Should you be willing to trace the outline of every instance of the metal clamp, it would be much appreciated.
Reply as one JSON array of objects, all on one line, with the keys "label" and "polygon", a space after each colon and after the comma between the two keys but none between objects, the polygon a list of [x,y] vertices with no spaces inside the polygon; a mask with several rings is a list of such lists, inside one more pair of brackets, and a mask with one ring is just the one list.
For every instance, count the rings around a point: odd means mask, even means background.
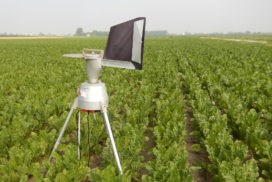
[{"label": "metal clamp", "polygon": [[104,54],[104,50],[97,49],[93,49],[85,48],[83,50],[83,54],[84,56],[88,54],[89,53],[94,54],[98,54],[99,56],[99,58],[103,58]]}]

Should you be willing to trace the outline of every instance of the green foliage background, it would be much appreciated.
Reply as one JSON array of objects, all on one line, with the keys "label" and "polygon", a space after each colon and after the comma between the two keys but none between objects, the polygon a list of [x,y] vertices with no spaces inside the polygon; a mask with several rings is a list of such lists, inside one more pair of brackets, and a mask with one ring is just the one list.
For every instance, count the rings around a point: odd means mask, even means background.
[{"label": "green foliage background", "polygon": [[[185,126],[186,112],[184,108],[185,103],[191,107],[194,115],[194,123],[201,139],[201,147],[208,152],[211,163],[205,167],[212,175],[214,181],[253,181],[272,178],[272,143],[271,139],[272,101],[271,95],[272,85],[272,46],[263,44],[219,41],[190,37],[146,38],[143,71],[135,71],[112,68],[104,68],[100,80],[106,83],[110,101],[109,110],[112,128],[125,175],[120,176],[112,154],[108,152],[109,143],[101,117],[97,115],[98,121],[91,120],[91,156],[101,156],[101,164],[92,168],[87,167],[88,154],[86,114],[83,114],[82,131],[82,160],[77,160],[76,126],[75,113],[70,122],[53,161],[49,163],[48,158],[59,132],[68,113],[71,104],[81,83],[87,80],[84,61],[61,57],[66,53],[79,53],[84,48],[105,49],[106,38],[92,38],[40,39],[26,40],[0,40],[0,181],[27,181],[31,179],[38,181],[82,181],[87,179],[94,181],[193,181],[192,174],[193,168],[188,166],[185,138],[186,133]],[[152,131],[154,138],[154,147],[149,152],[154,156],[148,161],[144,161],[145,141],[150,139],[143,134],[148,129]]]}]

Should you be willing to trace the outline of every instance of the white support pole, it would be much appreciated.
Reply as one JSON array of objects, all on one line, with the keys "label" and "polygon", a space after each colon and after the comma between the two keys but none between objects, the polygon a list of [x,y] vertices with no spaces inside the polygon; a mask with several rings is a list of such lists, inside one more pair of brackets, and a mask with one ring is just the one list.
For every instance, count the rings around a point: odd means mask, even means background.
[{"label": "white support pole", "polygon": [[79,160],[81,156],[80,155],[80,109],[78,112],[78,158]]},{"label": "white support pole", "polygon": [[107,131],[109,137],[111,142],[111,144],[115,158],[116,162],[117,165],[122,176],[123,173],[121,165],[118,154],[115,143],[112,132],[108,117],[107,113],[106,111],[102,111],[103,116]]},{"label": "white support pole", "polygon": [[72,115],[73,111],[73,110],[77,108],[78,102],[77,98],[75,98],[75,99],[70,110],[63,126],[60,133],[58,138],[54,146],[49,158],[49,162],[50,162],[52,158],[52,154],[54,153],[58,146],[62,137],[67,126]]}]

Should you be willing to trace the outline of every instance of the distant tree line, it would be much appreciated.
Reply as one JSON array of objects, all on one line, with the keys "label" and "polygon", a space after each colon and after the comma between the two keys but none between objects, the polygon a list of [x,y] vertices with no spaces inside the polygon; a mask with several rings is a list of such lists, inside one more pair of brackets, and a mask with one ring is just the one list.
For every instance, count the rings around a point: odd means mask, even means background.
[{"label": "distant tree line", "polygon": [[23,35],[19,34],[5,33],[7,32],[3,33],[0,33],[0,37],[21,37],[28,36],[30,35],[25,35],[21,34]]},{"label": "distant tree line", "polygon": [[80,28],[77,28],[75,33],[74,36],[88,36],[86,37],[93,36],[108,36],[108,32],[106,31],[99,31],[95,30],[91,32],[85,32],[84,33],[83,28],[79,27]]},{"label": "distant tree line", "polygon": [[[175,36],[200,36],[209,35],[207,36],[214,35],[272,35],[272,32],[252,32],[248,31],[240,32],[231,32],[225,33],[221,32],[207,33],[195,33],[185,32],[178,34],[171,34],[167,32],[169,31],[163,30],[155,30],[153,31],[147,31],[146,30],[145,35],[151,37],[156,37]],[[108,36],[109,32],[105,31],[102,31],[94,30],[91,32],[85,32],[84,33],[83,28],[79,27],[73,35],[72,34],[58,35],[59,36],[79,36],[83,37],[98,36]],[[0,33],[0,37],[14,37],[33,36],[58,36],[54,34],[45,34],[41,33],[37,34],[15,34],[9,33],[3,32],[5,33]]]},{"label": "distant tree line", "polygon": [[[80,28],[77,28],[75,33],[74,36],[88,36],[86,37],[93,36],[108,36],[109,32],[105,31],[99,31],[95,30],[91,32],[85,32],[84,33],[83,28],[79,27]],[[170,34],[165,30],[159,30],[157,31],[146,31],[145,34],[147,36],[159,37],[164,36],[169,36]]]},{"label": "distant tree line", "polygon": [[167,32],[169,31],[163,30],[159,30],[157,31],[146,31],[145,34],[146,36],[159,37],[164,36],[168,36],[171,35]]}]

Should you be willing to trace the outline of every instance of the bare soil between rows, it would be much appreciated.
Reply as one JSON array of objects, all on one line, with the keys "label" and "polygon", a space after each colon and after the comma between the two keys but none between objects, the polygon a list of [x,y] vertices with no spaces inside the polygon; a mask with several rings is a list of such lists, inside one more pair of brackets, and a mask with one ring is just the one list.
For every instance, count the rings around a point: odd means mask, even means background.
[{"label": "bare soil between rows", "polygon": [[[200,144],[200,140],[197,138],[189,134],[193,131],[192,126],[192,122],[193,114],[191,108],[186,105],[184,105],[185,110],[186,108],[187,117],[185,121],[186,125],[186,135],[185,139],[186,143],[186,148],[188,155],[188,159],[187,161],[190,167],[193,166],[197,166],[198,164],[202,164],[206,165],[210,163],[209,159],[208,158],[208,153],[204,150],[198,151],[200,152],[192,151],[191,146],[194,144]],[[201,169],[200,169],[193,172],[193,177],[195,181],[200,182],[212,182],[212,177],[210,173]]]},{"label": "bare soil between rows", "polygon": [[[152,150],[155,146],[153,133],[151,129],[152,127],[153,129],[153,126],[151,122],[148,125],[148,127],[144,133],[144,136],[148,137],[148,140],[144,142],[145,146],[145,149],[141,152],[141,156],[145,157],[143,158],[145,159],[141,162],[144,163],[145,163],[155,158],[155,155],[151,152]],[[148,174],[148,170],[144,167],[143,167],[139,169],[140,178],[141,180],[143,175],[147,175]],[[134,181],[133,179],[132,181]]]}]

